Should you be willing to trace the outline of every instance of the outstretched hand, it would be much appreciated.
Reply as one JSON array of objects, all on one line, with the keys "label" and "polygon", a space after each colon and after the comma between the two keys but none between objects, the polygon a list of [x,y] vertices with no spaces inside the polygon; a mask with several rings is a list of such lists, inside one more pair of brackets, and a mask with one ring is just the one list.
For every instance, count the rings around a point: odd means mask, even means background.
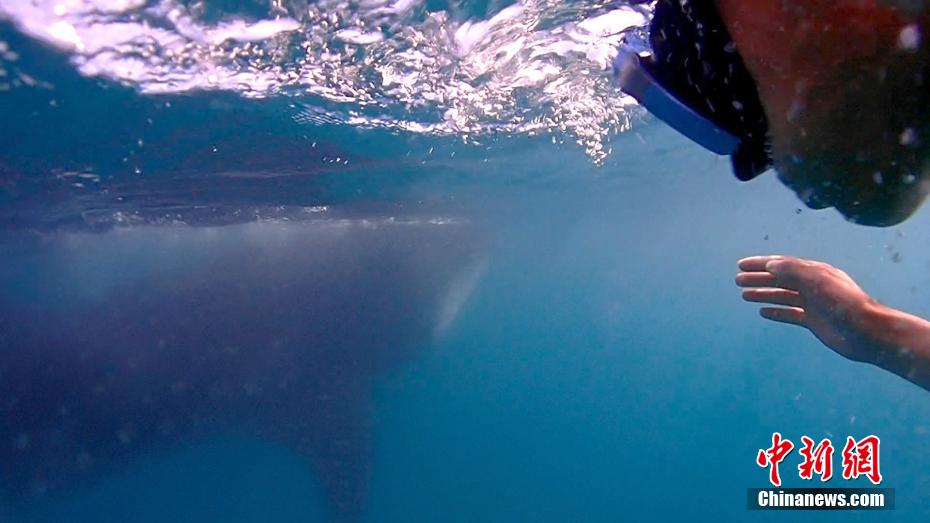
[{"label": "outstretched hand", "polygon": [[744,288],[742,295],[746,301],[778,306],[761,308],[760,314],[767,319],[806,327],[821,341],[836,352],[852,360],[874,362],[876,346],[869,343],[870,334],[866,320],[866,314],[874,301],[844,272],[828,264],[804,259],[776,255],[745,258],[739,261],[740,272],[736,277],[736,284]]},{"label": "outstretched hand", "polygon": [[844,272],[826,263],[785,256],[756,256],[740,260],[736,284],[743,288],[743,298],[748,301],[772,305],[761,308],[760,312],[763,317],[775,321],[799,325],[807,328],[825,344],[836,352],[852,360],[870,363],[896,374],[930,391],[930,321],[880,304],[873,300]]}]

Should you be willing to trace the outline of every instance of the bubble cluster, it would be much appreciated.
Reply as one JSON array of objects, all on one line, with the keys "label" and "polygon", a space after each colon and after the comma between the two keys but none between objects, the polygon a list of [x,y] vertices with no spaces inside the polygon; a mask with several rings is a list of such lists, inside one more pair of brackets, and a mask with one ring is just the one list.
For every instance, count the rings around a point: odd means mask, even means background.
[{"label": "bubble cluster", "polygon": [[649,16],[648,8],[606,1],[572,2],[549,0],[524,0],[486,14],[469,13],[467,3],[428,4],[423,0],[320,0],[273,0],[231,13],[203,0],[185,3],[174,0],[104,2],[100,0],[0,0],[0,16],[10,19],[21,31],[71,53],[71,62],[83,75],[107,78],[149,94],[215,90],[234,91],[247,98],[293,97],[296,120],[308,123],[335,123],[408,132],[459,136],[465,141],[477,141],[490,134],[551,134],[554,141],[575,140],[597,162],[607,157],[606,137],[629,128],[636,102],[618,92],[610,77],[609,65],[620,44],[641,38]]}]

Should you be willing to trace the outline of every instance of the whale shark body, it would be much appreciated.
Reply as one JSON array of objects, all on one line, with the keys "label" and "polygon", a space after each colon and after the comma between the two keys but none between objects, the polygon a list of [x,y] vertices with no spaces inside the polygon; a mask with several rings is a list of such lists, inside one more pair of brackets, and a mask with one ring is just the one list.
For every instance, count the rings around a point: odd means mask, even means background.
[{"label": "whale shark body", "polygon": [[430,217],[404,219],[366,216],[216,227],[148,226],[98,233],[7,234],[6,259],[0,270],[0,486],[14,509],[86,486],[144,456],[228,434],[244,434],[283,444],[308,460],[318,476],[336,520],[355,519],[364,510],[371,465],[370,390],[377,377],[416,355],[450,324],[488,264],[481,237],[468,222]]}]

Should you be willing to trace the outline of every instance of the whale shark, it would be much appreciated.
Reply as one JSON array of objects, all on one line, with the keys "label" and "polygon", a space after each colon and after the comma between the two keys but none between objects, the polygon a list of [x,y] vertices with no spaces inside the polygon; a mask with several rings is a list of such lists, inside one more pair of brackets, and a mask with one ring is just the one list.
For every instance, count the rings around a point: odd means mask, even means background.
[{"label": "whale shark", "polygon": [[4,232],[5,256],[0,268],[0,482],[7,510],[15,513],[56,496],[75,492],[144,458],[226,435],[244,435],[284,445],[305,459],[318,478],[333,520],[356,521],[364,512],[372,468],[372,386],[380,376],[422,353],[449,329],[488,266],[487,240],[469,220],[436,216],[344,215],[307,209],[307,219],[207,227],[167,225],[115,228],[105,232]]}]

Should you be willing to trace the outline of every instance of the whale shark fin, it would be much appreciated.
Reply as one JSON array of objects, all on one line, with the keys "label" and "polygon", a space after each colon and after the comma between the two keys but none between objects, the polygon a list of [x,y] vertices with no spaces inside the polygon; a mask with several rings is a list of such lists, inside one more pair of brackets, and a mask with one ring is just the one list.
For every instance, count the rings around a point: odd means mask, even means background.
[{"label": "whale shark fin", "polygon": [[283,408],[275,408],[263,427],[256,431],[258,436],[284,445],[311,465],[320,483],[334,520],[341,522],[357,521],[365,508],[370,488],[372,453],[371,403],[369,391],[354,391],[342,390],[335,393],[330,392],[318,394],[304,402],[296,401]]}]

